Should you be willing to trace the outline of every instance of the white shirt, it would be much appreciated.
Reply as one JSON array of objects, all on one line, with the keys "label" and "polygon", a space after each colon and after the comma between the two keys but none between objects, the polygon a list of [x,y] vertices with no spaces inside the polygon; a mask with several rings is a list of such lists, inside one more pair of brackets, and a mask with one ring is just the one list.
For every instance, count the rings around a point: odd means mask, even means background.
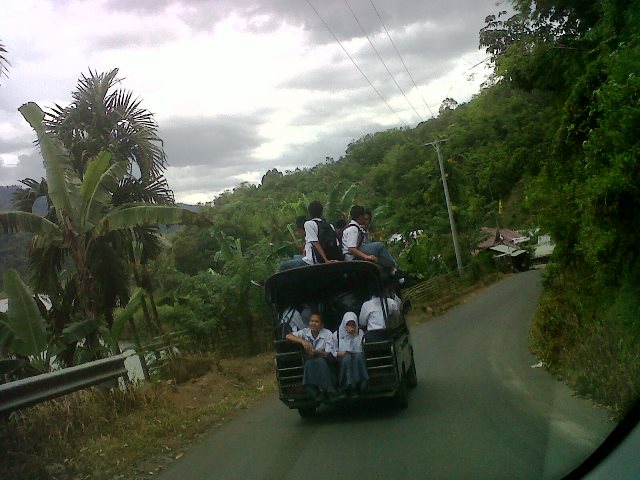
[{"label": "white shirt", "polygon": [[315,218],[304,223],[305,237],[305,252],[304,256],[302,260],[307,264],[312,265],[315,263],[313,255],[313,251],[312,242],[318,242],[318,225],[315,220],[321,221],[323,219]]},{"label": "white shirt", "polygon": [[304,322],[300,312],[291,306],[290,308],[286,308],[281,318],[282,323],[290,325],[293,332],[304,329],[307,326]]},{"label": "white shirt", "polygon": [[309,342],[315,351],[316,350],[332,353],[333,349],[333,335],[331,331],[325,328],[321,329],[316,338],[313,338],[310,326],[303,329],[292,333],[292,334]]},{"label": "white shirt", "polygon": [[[358,320],[359,325],[364,328],[365,326],[368,331],[386,328],[381,302],[379,297],[376,296],[371,299],[363,303]],[[386,301],[387,314],[390,316],[399,311],[395,301],[387,298]]]},{"label": "white shirt", "polygon": [[359,225],[355,220],[351,220],[351,222],[343,229],[342,246],[342,251],[345,256],[345,260],[354,260],[355,256],[349,252],[349,248],[358,248],[358,242],[361,234],[362,236],[363,234]]}]

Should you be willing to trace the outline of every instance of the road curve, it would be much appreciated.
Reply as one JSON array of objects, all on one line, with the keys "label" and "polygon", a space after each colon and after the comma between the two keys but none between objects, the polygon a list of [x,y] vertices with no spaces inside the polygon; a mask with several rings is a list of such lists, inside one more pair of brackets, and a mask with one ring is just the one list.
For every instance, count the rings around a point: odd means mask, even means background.
[{"label": "road curve", "polygon": [[527,332],[540,292],[540,271],[534,270],[508,277],[443,315],[412,329],[419,385],[410,395],[408,409],[400,411],[383,402],[334,407],[321,410],[316,418],[303,420],[273,397],[217,429],[159,475],[162,480],[203,479],[369,479],[523,479],[560,478],[590,454],[614,426],[604,411],[595,408],[588,401],[575,397],[569,389],[541,368],[531,368],[538,361],[527,350]]}]

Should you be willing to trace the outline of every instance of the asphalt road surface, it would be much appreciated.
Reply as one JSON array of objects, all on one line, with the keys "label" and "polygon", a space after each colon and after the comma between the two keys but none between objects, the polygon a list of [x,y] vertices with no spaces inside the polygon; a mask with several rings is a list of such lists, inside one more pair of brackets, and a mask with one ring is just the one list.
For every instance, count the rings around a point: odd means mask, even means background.
[{"label": "asphalt road surface", "polygon": [[561,478],[589,455],[615,426],[604,411],[579,398],[542,368],[531,368],[539,362],[527,349],[528,328],[540,293],[540,271],[533,270],[507,278],[443,315],[411,329],[419,384],[410,394],[407,410],[395,410],[389,403],[380,401],[322,408],[314,419],[301,419],[295,410],[289,410],[275,398],[269,399],[215,430],[160,475],[160,479],[305,479],[369,479],[524,479]]}]

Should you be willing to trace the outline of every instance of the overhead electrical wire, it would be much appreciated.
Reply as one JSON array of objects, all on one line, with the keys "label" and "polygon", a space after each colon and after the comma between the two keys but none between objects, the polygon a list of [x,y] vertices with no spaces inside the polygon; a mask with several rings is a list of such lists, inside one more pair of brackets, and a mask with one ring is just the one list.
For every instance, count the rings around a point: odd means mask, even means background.
[{"label": "overhead electrical wire", "polygon": [[420,95],[424,104],[429,111],[432,116],[435,117],[435,115],[427,103],[414,79],[406,65],[401,55],[391,37],[375,5],[372,0],[369,0],[378,17],[386,33],[388,38],[406,71],[408,75],[412,81],[414,86]]},{"label": "overhead electrical wire", "polygon": [[372,42],[370,38],[364,29],[352,8],[349,3],[348,0],[344,0],[348,8],[362,32],[365,36],[378,58],[385,68],[387,72],[407,102],[421,121],[425,121],[415,108],[401,87],[396,80],[394,76],[385,63],[380,54]]},{"label": "overhead electrical wire", "polygon": [[398,114],[390,105],[357,64],[353,58],[346,49],[329,26],[316,9],[313,5],[310,0],[307,0],[307,2],[314,12],[330,33],[356,68],[361,74],[380,98],[384,102],[388,108],[398,119],[401,123],[408,127],[408,125]]}]

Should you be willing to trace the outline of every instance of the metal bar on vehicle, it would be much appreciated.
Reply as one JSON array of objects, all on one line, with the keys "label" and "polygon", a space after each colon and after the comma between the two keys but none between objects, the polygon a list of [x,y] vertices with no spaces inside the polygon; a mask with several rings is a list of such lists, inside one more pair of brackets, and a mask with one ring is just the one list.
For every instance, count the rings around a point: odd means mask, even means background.
[{"label": "metal bar on vehicle", "polygon": [[364,345],[367,346],[389,345],[393,343],[392,342],[391,340],[382,340],[384,341],[365,342]]},{"label": "metal bar on vehicle", "polygon": [[127,370],[124,364],[125,359],[136,352],[130,351],[119,355],[48,373],[22,379],[0,385],[0,414],[5,414],[26,407],[107,381],[127,374]]},{"label": "metal bar on vehicle", "polygon": [[392,369],[393,367],[393,365],[382,365],[378,366],[367,366],[367,370],[371,370],[386,369]]},{"label": "metal bar on vehicle", "polygon": [[391,356],[382,356],[380,357],[367,357],[366,360],[368,361],[387,360],[394,358]]}]

